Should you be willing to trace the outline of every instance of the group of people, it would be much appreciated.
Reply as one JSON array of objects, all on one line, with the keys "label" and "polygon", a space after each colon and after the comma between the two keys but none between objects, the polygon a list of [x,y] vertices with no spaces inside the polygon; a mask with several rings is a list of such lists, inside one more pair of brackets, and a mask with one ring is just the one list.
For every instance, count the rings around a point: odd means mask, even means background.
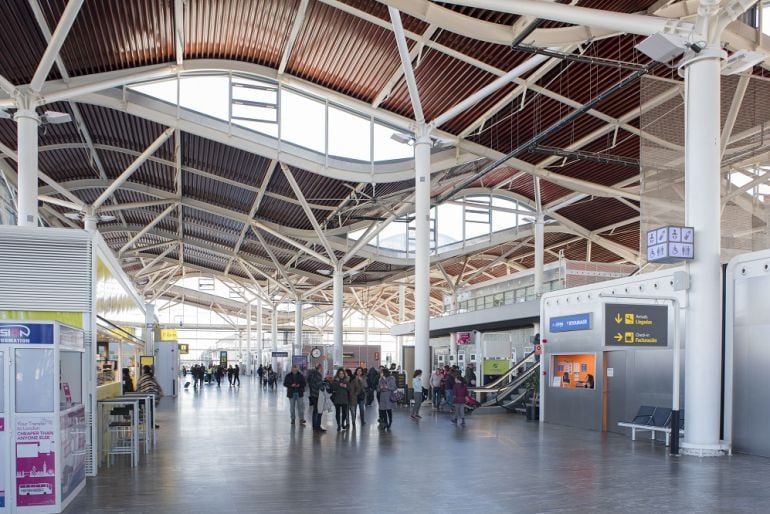
[{"label": "group of people", "polygon": [[260,365],[257,370],[257,374],[259,378],[259,381],[263,388],[270,388],[271,390],[275,388],[277,383],[277,373],[273,370],[272,365],[268,365],[267,367]]},{"label": "group of people", "polygon": [[451,421],[456,424],[459,421],[461,425],[465,425],[465,406],[469,397],[468,386],[472,387],[476,387],[476,378],[475,373],[471,367],[466,368],[466,375],[463,377],[458,367],[446,365],[447,366],[437,368],[432,374],[430,378],[430,383],[432,391],[432,401],[434,410],[441,410],[442,405],[446,405],[448,409],[453,415]]},{"label": "group of people", "polygon": [[[323,377],[322,365],[318,364],[308,372],[307,378],[302,374],[297,366],[293,366],[290,373],[284,378],[284,383],[290,403],[291,424],[305,425],[303,397],[307,388],[309,405],[312,410],[312,429],[317,432],[326,432],[322,425],[322,413],[333,406],[335,414],[337,432],[356,427],[357,420],[362,426],[366,424],[365,413],[365,406],[372,403],[375,395],[377,396],[379,415],[378,423],[381,428],[387,431],[391,429],[393,417],[392,409],[397,400],[397,386],[395,378],[388,368],[382,367],[378,370],[374,368],[366,369],[359,367],[354,370],[339,368],[332,377]],[[415,396],[417,414],[422,401],[422,389],[419,388],[419,398]],[[422,375],[419,369],[415,376]]]},{"label": "group of people", "polygon": [[[220,386],[225,375],[227,375],[230,386],[240,386],[240,367],[238,364],[230,365],[226,368],[221,364],[215,367],[211,366],[207,368],[202,364],[196,364],[191,367],[189,371],[193,379],[193,388],[203,387],[204,381],[212,384],[212,380],[216,380],[217,386]],[[182,371],[183,376],[187,374],[187,369],[183,366]]]}]

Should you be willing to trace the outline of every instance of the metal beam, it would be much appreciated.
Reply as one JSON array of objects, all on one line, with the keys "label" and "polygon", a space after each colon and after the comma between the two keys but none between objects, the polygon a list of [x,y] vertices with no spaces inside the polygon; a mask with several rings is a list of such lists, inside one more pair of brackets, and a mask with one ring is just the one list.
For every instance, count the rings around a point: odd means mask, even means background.
[{"label": "metal beam", "polygon": [[92,205],[92,209],[97,209],[130,177],[147,159],[151,155],[163,145],[174,132],[174,128],[167,128],[140,156],[136,158],[123,173],[115,179],[112,183],[97,199]]},{"label": "metal beam", "polygon": [[392,7],[388,7],[390,17],[401,61],[414,114],[414,119],[417,124],[423,124],[425,120],[418,89],[411,62],[402,24],[400,12],[396,9]]},{"label": "metal beam", "polygon": [[169,214],[177,207],[177,203],[172,203],[174,204],[169,205],[166,209],[139,232],[132,237],[118,252],[118,255],[121,255],[137,241],[149,231],[158,223]]},{"label": "metal beam", "polygon": [[[384,100],[389,96],[394,88],[404,76],[403,70],[403,66],[398,66],[391,76],[389,80],[376,96],[372,103],[372,107],[379,107]],[[425,31],[416,42],[409,53],[409,59],[412,63],[415,58],[420,56],[425,45],[432,37],[438,27],[432,24],[427,27]]]},{"label": "metal beam", "polygon": [[175,53],[177,65],[183,65],[184,47],[184,0],[174,0],[174,25]]},{"label": "metal beam", "polygon": [[292,52],[295,43],[303,23],[306,13],[309,0],[301,0],[290,32],[286,47],[285,47],[278,69],[279,75],[284,73]]},{"label": "metal beam", "polygon": [[747,89],[751,79],[751,75],[747,73],[740,76],[727,116],[723,125],[720,141],[720,154],[724,160],[726,149],[739,114],[740,109]]},{"label": "metal beam", "polygon": [[[83,3],[83,0],[70,0],[65,8],[54,32],[41,59],[30,83],[30,89],[34,92],[40,91],[47,77],[72,26]],[[38,0],[30,0],[35,3]]]},{"label": "metal beam", "polygon": [[337,260],[336,256],[329,243],[312,210],[311,210],[299,185],[296,181],[288,166],[283,163],[280,163],[281,168],[295,195],[300,202],[305,214],[319,238],[323,247],[326,251],[332,264],[336,264]]}]

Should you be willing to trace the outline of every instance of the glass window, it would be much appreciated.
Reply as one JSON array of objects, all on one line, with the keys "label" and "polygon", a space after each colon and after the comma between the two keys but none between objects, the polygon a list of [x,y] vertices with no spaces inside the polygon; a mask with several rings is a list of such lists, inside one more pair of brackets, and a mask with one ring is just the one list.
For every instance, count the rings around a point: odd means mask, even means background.
[{"label": "glass window", "polygon": [[506,291],[504,294],[504,304],[508,305],[514,302],[514,291]]},{"label": "glass window", "polygon": [[492,230],[496,231],[508,229],[517,226],[517,216],[516,212],[509,212],[517,210],[517,206],[516,202],[504,198],[494,197],[492,199],[492,205],[496,208],[492,213]]},{"label": "glass window", "polygon": [[525,291],[525,301],[529,300],[534,299],[535,296],[534,285],[532,286],[528,286]]},{"label": "glass window", "polygon": [[61,409],[65,409],[82,403],[82,353],[78,352],[62,351],[60,354],[60,396],[59,400]]},{"label": "glass window", "polygon": [[524,288],[520,288],[515,291],[516,301],[517,303],[525,301],[525,295],[526,289]]},{"label": "glass window", "polygon": [[494,296],[494,305],[495,307],[502,306],[504,303],[504,293],[496,293]]},{"label": "glass window", "polygon": [[487,295],[489,296],[485,296],[484,300],[485,300],[484,304],[484,308],[490,308],[494,306],[493,300],[493,296],[491,295]]},{"label": "glass window", "polygon": [[180,80],[180,106],[210,116],[227,121],[229,116],[228,95],[229,80],[227,76],[201,76],[199,77],[190,77]]},{"label": "glass window", "polygon": [[594,354],[576,354],[574,355],[553,355],[552,360],[553,370],[550,383],[550,387],[594,389],[596,372]]},{"label": "glass window", "polygon": [[371,125],[369,120],[337,108],[329,107],[329,137],[328,150],[330,155],[369,162],[371,157],[370,130]]},{"label": "glass window", "polygon": [[413,157],[414,153],[413,147],[392,139],[393,134],[401,131],[375,122],[374,127],[374,161],[384,161],[404,159]]},{"label": "glass window", "polygon": [[284,89],[281,94],[280,118],[281,128],[281,138],[286,141],[321,153],[325,153],[325,133],[326,129],[325,110],[325,104],[317,100]]},{"label": "glass window", "polygon": [[15,368],[16,372],[15,383],[15,395],[16,413],[26,413],[52,412],[54,405],[53,389],[54,385],[54,349],[16,349],[15,354]]}]

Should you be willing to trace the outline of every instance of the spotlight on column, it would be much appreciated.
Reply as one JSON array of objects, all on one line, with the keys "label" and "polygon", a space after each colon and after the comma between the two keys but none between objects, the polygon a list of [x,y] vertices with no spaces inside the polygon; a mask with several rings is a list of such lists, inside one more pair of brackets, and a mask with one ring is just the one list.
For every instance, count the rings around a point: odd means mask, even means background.
[{"label": "spotlight on column", "polygon": [[683,54],[687,45],[684,38],[671,34],[658,33],[650,36],[640,43],[635,46],[637,50],[643,53],[655,61],[663,63],[667,63]]},{"label": "spotlight on column", "polygon": [[762,51],[739,50],[730,55],[723,63],[721,73],[723,75],[730,75],[739,74],[750,69],[766,60],[769,55]]},{"label": "spotlight on column", "polygon": [[70,114],[53,111],[46,111],[41,117],[41,122],[48,124],[63,124],[72,121]]},{"label": "spotlight on column", "polygon": [[406,144],[411,146],[414,144],[415,140],[413,136],[399,132],[395,132],[391,135],[391,139],[397,142],[402,144]]}]

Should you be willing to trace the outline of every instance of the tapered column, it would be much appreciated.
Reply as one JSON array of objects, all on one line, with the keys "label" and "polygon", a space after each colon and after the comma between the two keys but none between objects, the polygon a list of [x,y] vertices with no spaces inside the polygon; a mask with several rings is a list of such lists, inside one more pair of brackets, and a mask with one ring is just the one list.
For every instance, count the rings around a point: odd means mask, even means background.
[{"label": "tapered column", "polygon": [[706,370],[719,371],[721,367],[721,305],[720,250],[721,244],[720,221],[720,71],[723,52],[716,44],[690,56],[692,60],[685,68],[685,208],[686,224],[695,228],[695,258],[689,265],[691,285],[688,295],[688,306],[686,320],[685,383],[685,407],[687,411],[687,426],[682,452],[692,454],[717,454],[720,437],[720,380]]},{"label": "tapered column", "polygon": [[261,365],[263,362],[264,338],[263,337],[263,309],[262,300],[258,298],[257,303],[257,323],[256,327],[257,335],[257,345],[258,353],[257,366]]},{"label": "tapered column", "polygon": [[418,128],[414,147],[415,163],[415,243],[414,292],[415,308],[414,312],[415,334],[415,369],[428,370],[430,361],[429,357],[430,281],[430,243],[431,239],[430,228],[430,155],[431,142],[427,127],[423,125]]},{"label": "tapered column", "polygon": [[250,371],[252,367],[251,344],[252,334],[252,309],[251,302],[247,303],[246,312],[247,321],[246,330],[246,353],[247,357],[245,361],[246,363],[246,374],[250,374]]},{"label": "tapered column", "polygon": [[333,364],[335,369],[343,365],[343,269],[340,263],[335,266],[333,277],[333,339],[334,343],[333,350]]},{"label": "tapered column", "polygon": [[14,115],[17,125],[18,149],[18,211],[17,222],[18,226],[37,226],[38,222],[38,134],[39,118],[34,110],[20,107]]},{"label": "tapered column", "polygon": [[303,318],[302,314],[303,304],[302,300],[297,299],[295,303],[295,335],[292,352],[292,356],[297,356],[302,355],[302,332]]},{"label": "tapered column", "polygon": [[538,298],[542,295],[543,289],[544,255],[544,217],[542,213],[538,213],[536,218],[535,227],[535,255],[534,286],[535,294]]}]

